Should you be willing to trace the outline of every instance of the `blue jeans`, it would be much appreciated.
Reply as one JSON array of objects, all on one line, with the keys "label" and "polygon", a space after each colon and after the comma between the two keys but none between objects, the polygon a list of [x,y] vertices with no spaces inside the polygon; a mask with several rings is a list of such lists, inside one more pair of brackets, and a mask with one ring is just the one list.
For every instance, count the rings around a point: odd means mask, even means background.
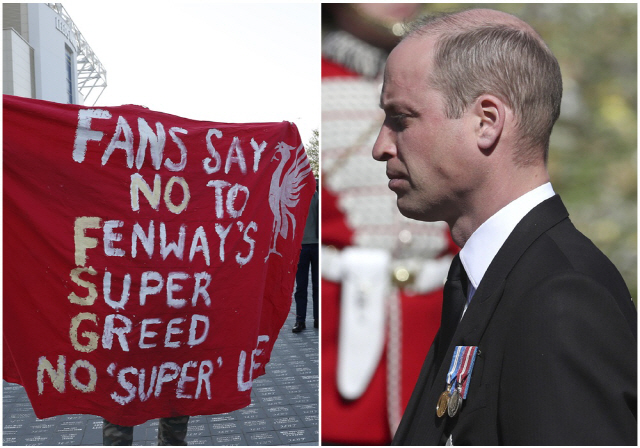
[{"label": "blue jeans", "polygon": [[296,304],[296,322],[305,322],[306,316],[308,290],[309,266],[311,266],[313,295],[313,316],[316,321],[318,318],[319,264],[319,244],[303,244],[301,249],[296,276],[296,290],[294,296]]}]

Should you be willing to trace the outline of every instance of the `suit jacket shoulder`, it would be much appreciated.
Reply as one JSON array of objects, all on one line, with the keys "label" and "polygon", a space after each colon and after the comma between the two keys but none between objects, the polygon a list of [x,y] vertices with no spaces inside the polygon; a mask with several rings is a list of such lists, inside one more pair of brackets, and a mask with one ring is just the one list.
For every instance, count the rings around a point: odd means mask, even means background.
[{"label": "suit jacket shoulder", "polygon": [[502,300],[511,300],[512,305],[505,303],[510,323],[502,329],[491,329],[504,338],[497,405],[500,443],[546,445],[636,444],[636,420],[636,312],[625,284],[616,269],[604,255],[566,219],[535,240],[508,275]]}]

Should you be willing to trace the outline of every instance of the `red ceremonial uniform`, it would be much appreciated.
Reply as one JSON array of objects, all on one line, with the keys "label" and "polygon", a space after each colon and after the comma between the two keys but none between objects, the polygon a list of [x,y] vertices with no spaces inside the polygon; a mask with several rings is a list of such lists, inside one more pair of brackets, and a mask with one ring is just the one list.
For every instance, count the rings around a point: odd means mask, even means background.
[{"label": "red ceremonial uniform", "polygon": [[[351,444],[388,444],[408,401],[424,359],[439,326],[442,303],[442,289],[451,257],[457,250],[444,223],[424,223],[406,219],[397,211],[395,194],[388,189],[384,165],[373,161],[371,150],[384,116],[378,105],[381,80],[364,77],[334,60],[326,52],[322,62],[323,148],[322,236],[323,251],[322,280],[322,440],[326,443]],[[370,366],[371,372],[365,375],[348,365],[361,350],[366,352],[364,363],[357,357],[360,366]],[[363,268],[377,256],[380,262],[371,266],[383,274],[363,281],[371,267]],[[393,284],[390,280],[396,270],[396,278],[409,277],[408,281]],[[359,349],[347,346],[349,341],[367,341]],[[367,286],[357,286],[359,277],[363,283],[374,281],[367,292]],[[378,322],[368,330],[363,319]],[[352,290],[356,296],[362,288],[362,297],[351,297]],[[366,301],[379,303],[372,307]]]}]

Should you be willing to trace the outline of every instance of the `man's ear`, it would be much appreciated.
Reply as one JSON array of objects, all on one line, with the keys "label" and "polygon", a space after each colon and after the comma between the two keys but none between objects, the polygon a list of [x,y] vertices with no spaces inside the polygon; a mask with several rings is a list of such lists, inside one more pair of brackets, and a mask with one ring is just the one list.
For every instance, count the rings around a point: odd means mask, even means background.
[{"label": "man's ear", "polygon": [[482,150],[490,150],[498,141],[504,128],[506,111],[504,103],[498,98],[492,95],[484,94],[477,98],[473,105],[474,118],[476,125],[476,132],[478,147]]}]

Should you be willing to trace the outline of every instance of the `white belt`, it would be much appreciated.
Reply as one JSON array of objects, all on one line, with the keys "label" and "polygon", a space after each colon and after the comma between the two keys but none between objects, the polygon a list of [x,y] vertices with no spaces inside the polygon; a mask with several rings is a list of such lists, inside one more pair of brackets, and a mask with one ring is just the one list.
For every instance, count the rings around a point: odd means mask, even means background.
[{"label": "white belt", "polygon": [[[322,277],[330,281],[341,283],[342,287],[338,349],[337,383],[340,394],[347,399],[357,399],[362,395],[368,386],[381,358],[384,349],[388,302],[397,292],[391,281],[393,272],[402,266],[410,273],[413,281],[403,286],[404,291],[423,294],[442,288],[451,262],[452,257],[448,256],[435,260],[422,260],[414,259],[392,260],[388,252],[384,250],[350,247],[340,251],[332,247],[322,246]],[[395,316],[390,325],[400,326],[399,318]],[[399,328],[390,328],[391,334],[399,334]]]}]

